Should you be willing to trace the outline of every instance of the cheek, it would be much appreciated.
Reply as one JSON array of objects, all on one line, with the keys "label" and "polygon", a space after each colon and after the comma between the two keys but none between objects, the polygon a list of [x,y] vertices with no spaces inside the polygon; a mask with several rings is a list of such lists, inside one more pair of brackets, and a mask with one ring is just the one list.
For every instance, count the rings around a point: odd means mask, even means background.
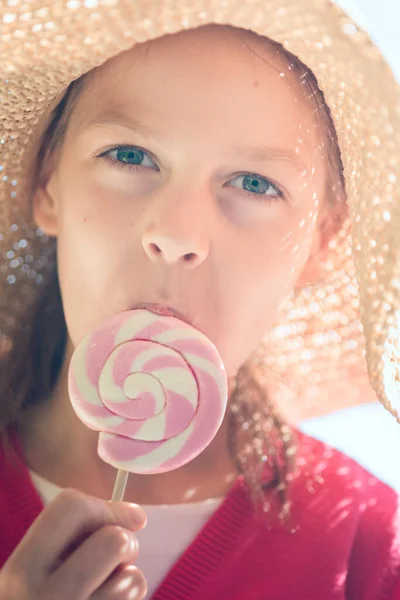
[{"label": "cheek", "polygon": [[271,235],[267,243],[263,244],[257,255],[254,252],[243,267],[240,290],[241,306],[247,307],[247,324],[254,322],[256,331],[261,319],[264,324],[272,323],[280,305],[287,297],[293,289],[301,271],[308,257],[309,244],[299,239],[294,234],[292,237]]},{"label": "cheek", "polygon": [[118,201],[116,194],[111,192],[88,176],[84,169],[75,168],[67,163],[62,169],[64,174],[59,183],[61,221],[65,230],[72,223],[78,234],[88,226],[95,230],[100,228],[103,232],[107,227],[110,231],[125,219],[124,204]]},{"label": "cheek", "polygon": [[305,207],[298,210],[292,210],[282,211],[268,222],[261,223],[260,229],[252,234],[236,251],[234,264],[241,264],[243,271],[242,276],[255,288],[265,289],[263,295],[272,293],[271,287],[275,286],[281,292],[290,291],[309,256],[316,224],[317,211]]},{"label": "cheek", "polygon": [[278,220],[251,237],[246,244],[237,245],[231,253],[229,263],[230,277],[224,279],[227,284],[229,280],[232,284],[224,286],[225,306],[230,308],[226,313],[226,331],[224,337],[224,353],[232,374],[256,348],[276,320],[280,306],[291,293],[308,258],[312,244],[315,216],[307,217],[303,215],[301,219],[290,219],[290,223],[285,219]]},{"label": "cheek", "polygon": [[85,280],[107,264],[112,263],[122,241],[116,234],[118,230],[119,218],[118,211],[107,211],[108,200],[88,189],[74,185],[63,187],[58,242],[58,248],[61,261],[64,257],[63,266],[71,271],[75,270],[76,277]]},{"label": "cheek", "polygon": [[93,187],[85,186],[83,178],[71,177],[69,181],[62,182],[60,198],[59,227],[57,248],[59,276],[65,315],[70,336],[75,345],[104,319],[113,313],[126,308],[126,292],[124,288],[128,269],[134,270],[133,258],[137,254],[133,250],[133,241],[126,232],[129,228],[129,220],[135,217],[124,210],[116,210],[114,199]]}]

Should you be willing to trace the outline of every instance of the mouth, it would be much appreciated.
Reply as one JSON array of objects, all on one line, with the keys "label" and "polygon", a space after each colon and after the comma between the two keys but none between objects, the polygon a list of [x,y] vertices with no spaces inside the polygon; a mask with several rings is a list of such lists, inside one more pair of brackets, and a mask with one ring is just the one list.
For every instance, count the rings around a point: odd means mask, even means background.
[{"label": "mouth", "polygon": [[174,317],[192,326],[192,324],[188,317],[182,313],[171,307],[155,303],[143,302],[134,304],[131,308],[131,310],[142,309],[147,310],[161,316]]}]

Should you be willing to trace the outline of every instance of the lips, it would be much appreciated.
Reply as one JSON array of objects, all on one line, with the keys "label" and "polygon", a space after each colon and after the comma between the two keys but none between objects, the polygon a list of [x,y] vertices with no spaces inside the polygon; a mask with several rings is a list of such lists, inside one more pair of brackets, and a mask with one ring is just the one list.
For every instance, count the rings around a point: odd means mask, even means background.
[{"label": "lips", "polygon": [[175,309],[171,307],[160,304],[154,303],[144,302],[140,302],[142,303],[137,303],[131,307],[131,310],[140,309],[144,309],[159,315],[164,316],[174,317],[190,325],[193,325],[188,318],[183,314]]}]

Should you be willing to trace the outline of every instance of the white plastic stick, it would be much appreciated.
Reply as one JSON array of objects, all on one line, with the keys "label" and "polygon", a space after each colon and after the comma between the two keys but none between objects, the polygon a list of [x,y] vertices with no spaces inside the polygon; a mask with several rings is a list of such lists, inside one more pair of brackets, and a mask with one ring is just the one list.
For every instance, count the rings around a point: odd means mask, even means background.
[{"label": "white plastic stick", "polygon": [[122,501],[124,497],[127,482],[128,478],[129,472],[125,470],[118,470],[112,496],[112,501]]}]

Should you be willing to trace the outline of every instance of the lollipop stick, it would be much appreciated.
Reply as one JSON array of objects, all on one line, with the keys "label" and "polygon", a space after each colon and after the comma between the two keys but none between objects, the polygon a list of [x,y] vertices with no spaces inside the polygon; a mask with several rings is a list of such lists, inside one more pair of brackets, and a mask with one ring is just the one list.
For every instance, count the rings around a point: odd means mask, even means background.
[{"label": "lollipop stick", "polygon": [[112,501],[122,501],[124,497],[125,490],[129,473],[128,471],[120,469],[117,473],[116,479],[112,496]]}]

